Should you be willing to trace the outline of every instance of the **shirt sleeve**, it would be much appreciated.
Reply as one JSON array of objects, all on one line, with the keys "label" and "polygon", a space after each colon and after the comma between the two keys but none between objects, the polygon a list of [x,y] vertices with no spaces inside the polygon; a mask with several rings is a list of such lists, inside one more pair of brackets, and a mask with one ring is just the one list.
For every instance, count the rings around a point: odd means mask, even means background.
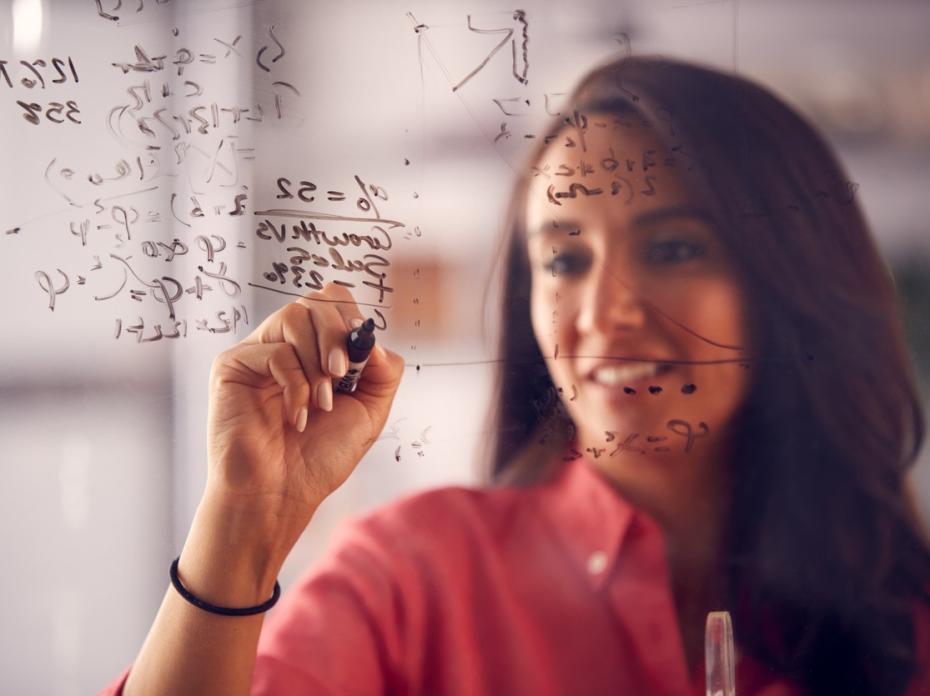
[{"label": "shirt sleeve", "polygon": [[122,673],[100,691],[97,696],[122,696],[123,692],[123,688],[128,677],[131,667],[127,666]]}]

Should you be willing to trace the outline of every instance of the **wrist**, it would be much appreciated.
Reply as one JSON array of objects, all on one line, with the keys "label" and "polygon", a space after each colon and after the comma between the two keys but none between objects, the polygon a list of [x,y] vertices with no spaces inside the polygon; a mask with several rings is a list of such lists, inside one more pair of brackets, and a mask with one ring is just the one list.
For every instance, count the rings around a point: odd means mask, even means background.
[{"label": "wrist", "polygon": [[264,602],[246,607],[226,607],[215,605],[191,593],[189,589],[184,586],[180,579],[178,570],[179,558],[173,561],[170,567],[170,575],[172,584],[177,592],[191,604],[204,611],[222,616],[251,616],[264,613],[272,608],[277,602],[280,596],[280,584],[276,581],[272,596]]},{"label": "wrist", "polygon": [[292,545],[282,543],[273,530],[248,511],[205,496],[197,510],[187,539],[181,552],[178,567],[178,576],[184,586],[196,596],[212,604],[231,607],[250,606],[264,602],[271,596],[280,570]]}]

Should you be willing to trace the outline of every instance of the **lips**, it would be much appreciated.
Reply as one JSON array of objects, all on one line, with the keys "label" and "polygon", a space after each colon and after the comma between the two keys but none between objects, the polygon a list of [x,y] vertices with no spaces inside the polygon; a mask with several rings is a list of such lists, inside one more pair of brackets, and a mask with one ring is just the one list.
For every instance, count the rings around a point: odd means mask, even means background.
[{"label": "lips", "polygon": [[587,375],[587,381],[613,395],[628,393],[630,389],[638,392],[652,386],[658,386],[663,377],[674,369],[670,364],[658,362],[635,362],[611,361],[600,363],[590,370]]}]

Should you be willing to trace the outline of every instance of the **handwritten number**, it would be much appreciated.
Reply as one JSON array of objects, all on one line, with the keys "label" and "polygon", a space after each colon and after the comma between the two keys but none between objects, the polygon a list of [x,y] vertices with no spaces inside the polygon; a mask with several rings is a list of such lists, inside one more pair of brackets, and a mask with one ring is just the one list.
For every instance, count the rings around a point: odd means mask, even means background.
[{"label": "handwritten number", "polygon": [[61,77],[52,80],[53,83],[60,84],[66,82],[67,78],[63,70],[64,62],[62,59],[57,58],[53,58],[52,61],[53,66],[60,76]]},{"label": "handwritten number", "polygon": [[323,278],[322,274],[318,271],[314,270],[310,270],[308,274],[311,280],[309,280],[304,283],[305,287],[317,290],[322,290],[323,286]]},{"label": "handwritten number", "polygon": [[287,268],[287,264],[279,262],[273,262],[272,265],[275,273],[266,273],[265,276],[268,280],[272,281],[276,279],[282,284],[286,283],[285,275]]},{"label": "handwritten number", "polygon": [[37,114],[41,112],[41,106],[36,103],[28,103],[18,100],[16,103],[22,107],[27,112],[22,115],[31,124],[38,125],[40,121]]},{"label": "handwritten number", "polygon": [[[308,203],[314,201],[315,197],[309,194],[317,190],[316,184],[306,181],[300,181],[297,196],[301,201]],[[289,189],[292,185],[291,179],[283,177],[277,178],[277,185],[281,193],[275,196],[279,199],[293,199],[294,195]]]},{"label": "handwritten number", "polygon": [[[47,120],[53,123],[59,124],[64,122],[64,119],[58,118],[67,107],[65,117],[74,124],[82,124],[82,121],[76,117],[80,114],[78,106],[75,101],[67,101],[64,105],[58,102],[50,102],[47,109],[44,110],[44,115]],[[41,115],[43,115],[43,106],[37,103],[29,103],[22,101],[15,102],[24,109],[23,118],[33,125],[39,125]]]},{"label": "handwritten number", "polygon": [[315,191],[317,187],[313,183],[305,181],[300,181],[300,188],[297,195],[300,200],[304,202],[311,202],[314,200],[314,196],[307,196],[308,193]]},{"label": "handwritten number", "polygon": [[28,89],[33,89],[37,84],[41,84],[42,89],[45,89],[45,83],[40,73],[37,71],[35,66],[45,67],[45,62],[40,59],[31,64],[24,60],[20,60],[20,64],[32,71],[36,78],[35,80],[25,77],[20,80],[21,84]]},{"label": "handwritten number", "polygon": [[75,101],[70,100],[65,103],[68,108],[68,113],[67,111],[66,116],[72,123],[80,124],[83,122],[75,117],[75,114],[81,114]]},{"label": "handwritten number", "polygon": [[50,121],[57,124],[63,123],[64,119],[55,118],[53,115],[59,115],[65,108],[63,104],[56,102],[51,102],[45,113],[46,118]]},{"label": "handwritten number", "polygon": [[0,60],[0,75],[6,82],[8,87],[12,88],[13,86],[12,82],[6,69],[7,61],[5,60]]},{"label": "handwritten number", "polygon": [[286,178],[282,177],[277,179],[277,185],[281,193],[276,196],[276,198],[281,199],[292,199],[293,195],[284,186],[291,186],[291,181]]}]

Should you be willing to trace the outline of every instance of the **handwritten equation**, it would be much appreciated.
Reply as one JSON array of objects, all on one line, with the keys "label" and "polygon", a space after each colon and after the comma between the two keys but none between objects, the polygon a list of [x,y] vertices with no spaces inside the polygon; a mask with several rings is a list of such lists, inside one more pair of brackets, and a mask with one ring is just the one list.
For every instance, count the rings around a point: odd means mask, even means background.
[{"label": "handwritten equation", "polygon": [[[56,57],[14,61],[0,57],[0,89],[12,92],[15,97],[44,91],[58,85],[77,85],[80,81],[74,59],[70,56],[63,58]],[[21,108],[22,117],[29,123],[37,126],[43,123],[56,124],[81,124],[80,111],[76,100],[54,101],[50,100],[30,101],[27,96],[25,99],[15,99],[15,104]]]},{"label": "handwritten equation", "polygon": [[[163,37],[140,36],[126,46],[116,42],[110,59],[93,65],[78,54],[0,57],[0,105],[5,91],[28,124],[39,129],[82,125],[124,150],[96,161],[65,147],[46,161],[40,173],[46,190],[64,207],[61,212],[5,226],[2,239],[28,239],[39,233],[51,241],[42,264],[30,270],[32,286],[48,312],[61,312],[85,303],[141,306],[132,314],[121,310],[113,322],[112,338],[144,344],[199,335],[237,334],[251,323],[249,291],[303,295],[333,282],[353,289],[361,304],[371,307],[378,326],[385,329],[393,286],[389,277],[396,234],[415,240],[421,232],[388,215],[388,189],[359,173],[346,182],[323,185],[320,179],[280,176],[253,191],[252,172],[256,158],[255,130],[299,116],[301,90],[289,77],[287,34],[273,24],[257,27],[251,36],[221,28],[188,40],[179,28],[171,28],[171,0],[141,0],[130,5],[119,0],[96,0],[96,17],[115,24],[159,19],[166,28]],[[92,84],[96,109],[105,119],[89,122],[78,104]],[[99,85],[85,79],[107,73],[108,103],[100,104]],[[252,96],[234,88],[246,69],[252,77]],[[264,253],[269,260],[252,268],[252,253]],[[249,277],[239,277],[241,267],[249,267]]]}]

